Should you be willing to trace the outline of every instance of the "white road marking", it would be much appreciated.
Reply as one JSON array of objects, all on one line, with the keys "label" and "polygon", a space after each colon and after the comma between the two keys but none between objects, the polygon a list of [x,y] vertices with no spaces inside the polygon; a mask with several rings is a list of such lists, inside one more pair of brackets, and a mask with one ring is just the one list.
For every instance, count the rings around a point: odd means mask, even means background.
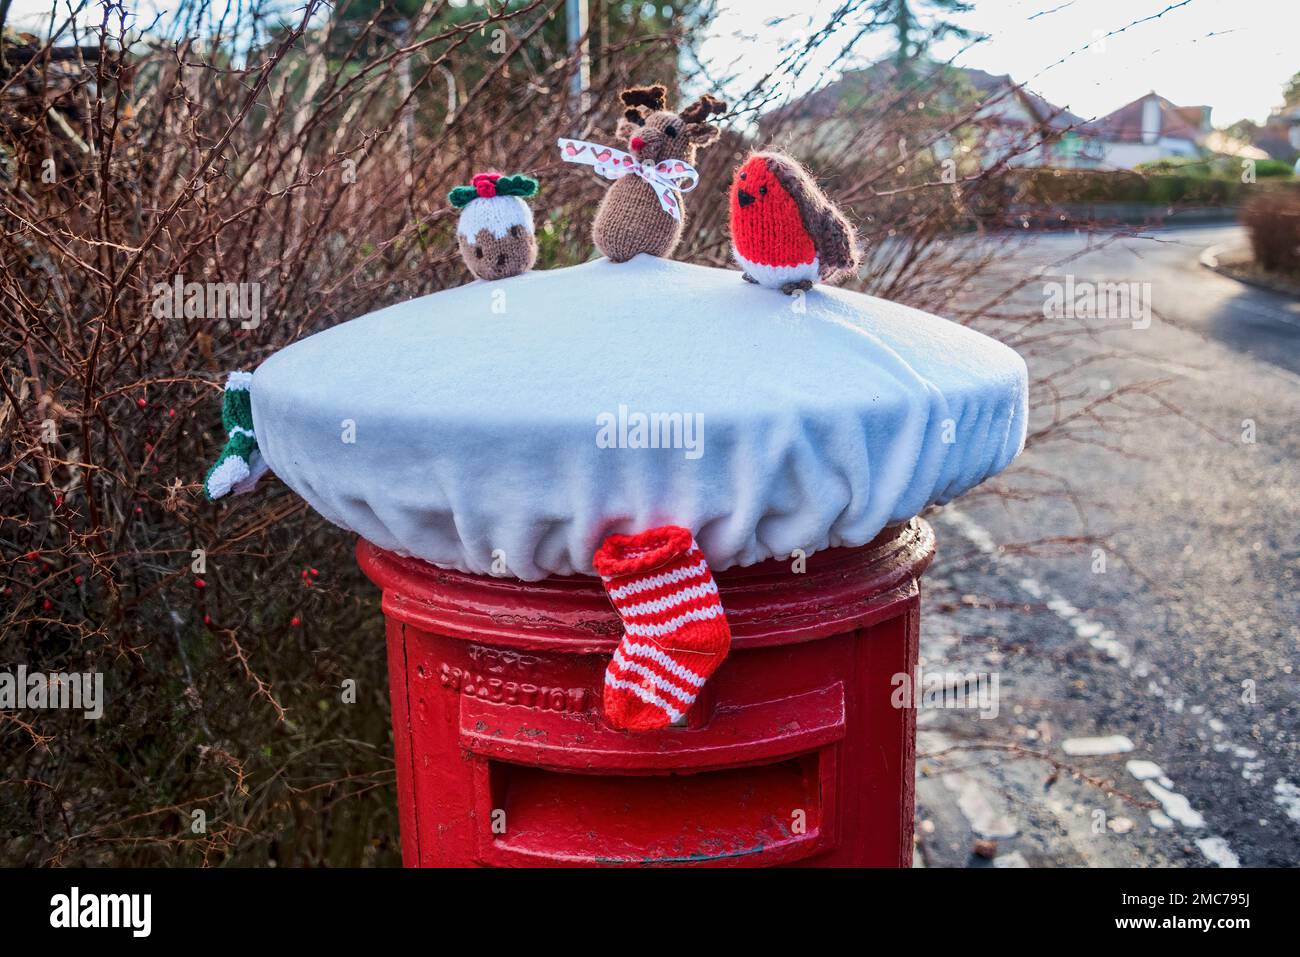
[{"label": "white road marking", "polygon": [[1240,862],[1236,855],[1222,838],[1218,837],[1198,838],[1195,843],[1207,859],[1221,868],[1240,868]]},{"label": "white road marking", "polygon": [[[958,807],[973,832],[978,836],[991,839],[1002,839],[1014,837],[1019,833],[1019,827],[1012,815],[1003,807],[1001,798],[992,794],[972,776],[960,771],[945,771],[939,776],[943,786],[955,795]],[[924,754],[942,751],[952,743],[948,737],[939,731],[918,731],[917,749]]]},{"label": "white road marking", "polygon": [[970,825],[974,833],[981,837],[991,839],[1004,839],[1014,837],[1019,831],[1018,826],[1010,816],[995,808],[986,791],[974,781],[959,775],[948,775],[943,783],[959,788],[957,800],[958,806]]},{"label": "white road marking", "polygon": [[[1143,687],[1157,697],[1164,698],[1160,671],[1148,661],[1137,659],[1109,628],[1088,618],[1054,589],[1033,577],[1025,576],[1018,579],[1019,588],[1041,602],[1081,638],[1137,677],[1151,679]],[[1191,829],[1205,826],[1204,817],[1192,807],[1187,799],[1173,790],[1173,783],[1154,762],[1129,761],[1128,769],[1163,806],[1162,821],[1152,812],[1152,824],[1158,828],[1166,821],[1176,821]],[[937,516],[969,541],[979,551],[1010,571],[1023,575],[1026,565],[1019,557],[1000,550],[991,533],[968,516],[950,505],[938,511]],[[1215,835],[1197,840],[1197,845],[1211,862],[1221,866],[1238,867],[1238,859],[1224,838]],[[1227,725],[1201,707],[1195,713],[1214,736],[1219,737]],[[1180,698],[1176,710],[1183,711]],[[1300,788],[1296,796],[1300,803]]]},{"label": "white road marking", "polygon": [[[1140,781],[1151,779],[1168,781],[1159,765],[1149,760],[1135,759],[1126,762],[1126,770],[1134,777]],[[1172,783],[1168,783],[1167,786],[1172,788]]]},{"label": "white road marking", "polygon": [[1123,735],[1112,735],[1104,737],[1093,737],[1066,739],[1061,746],[1065,754],[1072,756],[1097,756],[1110,755],[1131,752],[1134,748],[1134,744],[1129,738]]},{"label": "white road marking", "polygon": [[1164,787],[1154,780],[1143,781],[1144,788],[1161,804],[1166,815],[1186,828],[1199,829],[1205,826],[1204,817],[1191,806],[1190,802],[1185,796]]},{"label": "white road marking", "polygon": [[1300,787],[1285,779],[1278,778],[1274,787],[1274,799],[1282,808],[1284,812],[1293,822],[1300,823]]}]

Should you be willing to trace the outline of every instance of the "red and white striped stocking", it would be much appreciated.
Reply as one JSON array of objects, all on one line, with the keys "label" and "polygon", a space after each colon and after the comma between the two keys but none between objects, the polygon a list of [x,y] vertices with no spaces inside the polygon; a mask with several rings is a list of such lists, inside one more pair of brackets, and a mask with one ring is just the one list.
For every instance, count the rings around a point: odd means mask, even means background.
[{"label": "red and white striped stocking", "polygon": [[592,560],[609,596],[624,623],[625,634],[606,671],[603,698],[607,718],[617,728],[640,731],[663,727],[680,719],[694,701],[703,685],[728,653],[731,634],[710,568],[687,528],[665,526],[633,535],[613,535],[606,539]]}]

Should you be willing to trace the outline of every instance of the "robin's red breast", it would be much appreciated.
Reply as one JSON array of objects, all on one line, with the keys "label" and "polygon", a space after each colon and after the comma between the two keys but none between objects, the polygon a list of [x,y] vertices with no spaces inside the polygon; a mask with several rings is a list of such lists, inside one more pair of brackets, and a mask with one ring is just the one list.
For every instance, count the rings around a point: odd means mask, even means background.
[{"label": "robin's red breast", "polygon": [[730,196],[730,211],[732,239],[738,254],[750,262],[769,266],[790,267],[812,263],[818,255],[813,239],[805,227],[798,204],[769,167],[763,156],[753,156],[738,169],[733,180]]}]

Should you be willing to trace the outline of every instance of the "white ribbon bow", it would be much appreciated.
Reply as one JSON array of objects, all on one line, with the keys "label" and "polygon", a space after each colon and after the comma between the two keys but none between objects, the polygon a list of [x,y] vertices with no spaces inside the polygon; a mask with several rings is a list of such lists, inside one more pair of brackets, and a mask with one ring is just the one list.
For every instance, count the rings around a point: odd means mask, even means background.
[{"label": "white ribbon bow", "polygon": [[698,182],[698,172],[692,165],[682,160],[667,160],[657,163],[637,161],[631,154],[613,148],[580,140],[560,138],[558,144],[563,161],[591,165],[599,175],[611,180],[616,180],[629,174],[638,176],[648,183],[656,193],[663,209],[675,220],[681,220],[680,203],[673,191],[688,192],[694,189]]}]

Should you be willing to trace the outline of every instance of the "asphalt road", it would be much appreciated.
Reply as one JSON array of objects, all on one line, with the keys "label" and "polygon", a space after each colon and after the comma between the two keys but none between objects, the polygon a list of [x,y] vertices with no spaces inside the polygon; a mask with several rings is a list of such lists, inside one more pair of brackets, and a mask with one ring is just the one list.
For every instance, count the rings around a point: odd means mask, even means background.
[{"label": "asphalt road", "polygon": [[[1204,248],[1244,240],[1239,228],[1223,226],[1162,230],[1086,252],[1094,239],[1068,232],[1018,238],[1002,264],[1008,278],[1044,272],[1021,293],[1021,304],[1042,306],[1045,280],[1149,282],[1152,324],[1109,323],[1097,336],[1062,337],[1050,352],[1030,359],[1031,379],[1073,365],[1078,405],[1117,387],[1159,379],[1162,407],[1134,395],[1124,421],[1108,426],[1104,445],[1061,441],[1027,449],[1007,485],[1070,489],[1070,495],[1035,494],[1022,501],[973,496],[932,514],[941,557],[926,579],[922,653],[926,670],[997,675],[999,715],[982,719],[971,709],[929,709],[920,713],[919,854],[929,866],[988,866],[971,852],[977,838],[997,840],[996,866],[1300,866],[1300,678],[1296,667],[1300,641],[1300,303],[1223,278],[1199,263]],[[1079,534],[1101,536],[1101,543],[1023,551],[1005,546]],[[1041,385],[1031,431],[1052,414]],[[1067,266],[1051,265],[1077,251],[1085,253]]]}]

